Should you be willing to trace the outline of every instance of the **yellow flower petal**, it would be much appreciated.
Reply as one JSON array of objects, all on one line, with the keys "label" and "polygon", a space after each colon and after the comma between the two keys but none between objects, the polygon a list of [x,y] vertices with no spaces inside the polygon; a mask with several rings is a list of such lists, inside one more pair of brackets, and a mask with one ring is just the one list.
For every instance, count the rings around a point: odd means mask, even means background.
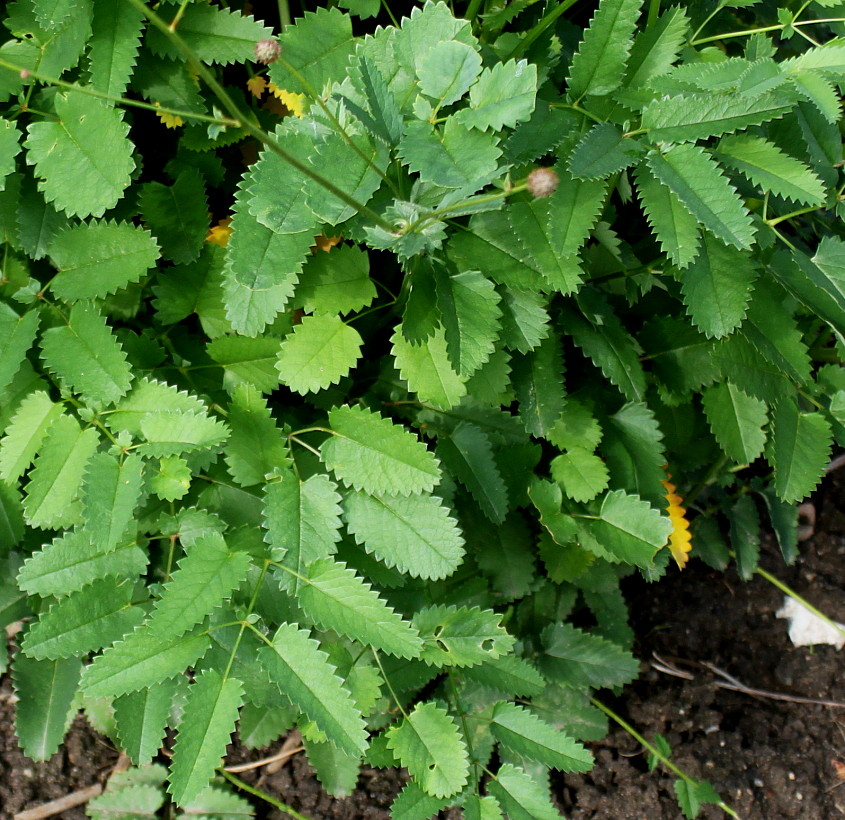
[{"label": "yellow flower petal", "polygon": [[280,88],[271,81],[268,85],[268,90],[278,99],[283,103],[290,113],[300,118],[304,117],[306,96],[305,95],[291,92]]},{"label": "yellow flower petal", "polygon": [[227,246],[232,230],[230,224],[232,220],[230,216],[219,221],[218,225],[211,227],[205,239],[206,242],[223,247]]},{"label": "yellow flower petal", "polygon": [[668,547],[679,568],[683,569],[689,559],[689,554],[692,548],[690,528],[689,522],[686,518],[686,509],[682,506],[683,498],[675,492],[677,487],[667,480],[661,483],[667,491],[665,495],[667,502],[667,513],[673,525],[673,530],[669,538]]}]

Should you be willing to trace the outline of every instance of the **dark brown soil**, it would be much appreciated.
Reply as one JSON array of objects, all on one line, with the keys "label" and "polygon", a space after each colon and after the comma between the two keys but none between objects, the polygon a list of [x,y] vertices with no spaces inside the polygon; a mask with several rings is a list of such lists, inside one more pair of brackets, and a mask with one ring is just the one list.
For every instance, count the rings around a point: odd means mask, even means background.
[{"label": "dark brown soil", "polygon": [[[845,652],[828,646],[795,648],[788,639],[786,622],[774,617],[784,595],[759,576],[745,584],[732,573],[720,574],[694,560],[684,572],[675,572],[654,587],[631,580],[627,588],[644,676],[615,700],[605,697],[606,702],[650,740],[660,732],[673,748],[672,760],[690,775],[707,779],[744,820],[832,820],[845,814],[845,783],[839,787],[835,763],[845,763],[845,709],[757,698],[717,687],[715,675],[702,668],[689,668],[696,676],[691,682],[657,671],[649,664],[652,654],[718,666],[750,687],[799,696],[845,701]],[[569,820],[678,820],[682,815],[672,793],[673,777],[660,771],[648,772],[645,754],[626,732],[614,729],[606,740],[592,745],[599,764],[587,775],[558,775],[555,781],[561,808]],[[77,718],[62,750],[47,763],[35,764],[23,757],[14,739],[7,681],[0,689],[0,812],[2,818],[105,779],[117,757],[115,750]],[[803,545],[800,561],[791,569],[784,566],[772,542],[764,542],[762,565],[836,620],[845,621],[845,476],[837,476],[819,495],[817,534]],[[391,800],[405,782],[401,773],[363,769],[357,792],[347,799],[331,799],[323,793],[302,756],[296,756],[276,774],[246,773],[242,776],[315,820],[388,820]],[[725,817],[717,807],[705,806],[699,816],[705,820]],[[82,808],[61,813],[64,820],[83,820]],[[275,820],[288,817],[272,810],[258,817]]]}]

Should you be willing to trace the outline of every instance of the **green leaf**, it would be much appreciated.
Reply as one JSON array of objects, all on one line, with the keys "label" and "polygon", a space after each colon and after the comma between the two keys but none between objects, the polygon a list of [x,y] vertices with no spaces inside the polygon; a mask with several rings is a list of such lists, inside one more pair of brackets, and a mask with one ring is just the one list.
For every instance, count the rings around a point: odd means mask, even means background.
[{"label": "green leaf", "polygon": [[427,607],[414,613],[414,621],[425,644],[421,658],[428,664],[439,667],[469,667],[495,660],[506,655],[514,647],[514,639],[501,624],[501,616],[491,610],[486,610],[476,607],[461,607],[440,605]]},{"label": "green leaf", "polygon": [[728,381],[710,388],[702,394],[702,403],[714,436],[727,455],[738,464],[749,464],[761,454],[766,440],[766,434],[762,429],[768,421],[767,408],[764,402],[745,393],[738,387]]},{"label": "green leaf", "polygon": [[164,410],[145,413],[140,421],[140,431],[145,441],[140,450],[146,456],[164,457],[198,450],[219,448],[229,436],[229,430],[224,423],[201,412],[174,410]]},{"label": "green leaf", "polygon": [[564,397],[562,350],[559,339],[551,334],[540,341],[538,346],[524,355],[514,356],[512,360],[513,370],[512,380],[519,404],[519,416],[527,431],[537,437],[546,437],[563,409]]},{"label": "green leaf", "polygon": [[[10,547],[16,546],[23,539],[25,532],[25,526],[21,496],[17,488],[4,483],[0,483],[0,541]],[[2,668],[2,661],[0,661],[0,668]]]},{"label": "green leaf", "polygon": [[523,60],[496,63],[492,68],[485,68],[469,91],[469,107],[454,115],[463,125],[485,131],[489,128],[496,132],[506,127],[513,128],[519,122],[529,118],[534,109],[537,86],[537,67]]},{"label": "green leaf", "polygon": [[650,139],[655,142],[692,142],[710,137],[719,136],[781,117],[792,109],[795,102],[793,94],[779,88],[755,96],[734,93],[727,95],[709,93],[676,95],[663,99],[659,98],[647,105],[642,114],[642,124],[648,131]]},{"label": "green leaf", "polygon": [[448,410],[457,405],[467,392],[466,380],[454,370],[451,363],[444,329],[439,326],[431,336],[419,344],[414,344],[406,340],[401,328],[397,328],[392,337],[392,353],[401,376],[407,382],[409,390],[417,394],[419,400],[433,405],[444,410]]},{"label": "green leaf", "polygon": [[546,681],[530,662],[513,654],[487,660],[480,664],[460,669],[462,676],[504,693],[518,697],[527,697],[540,694],[546,685]]},{"label": "green leaf", "polygon": [[212,340],[206,347],[207,354],[224,369],[224,386],[235,391],[252,387],[263,393],[270,393],[278,386],[279,380],[275,365],[279,347],[279,339],[271,336],[263,336],[254,338],[232,335],[225,335]]},{"label": "green leaf", "polygon": [[730,542],[734,552],[739,576],[746,581],[751,580],[759,563],[761,523],[756,504],[750,495],[743,495],[726,511],[730,524]]},{"label": "green leaf", "polygon": [[690,22],[683,7],[674,6],[667,9],[657,20],[638,32],[633,44],[628,61],[624,83],[626,87],[634,89],[645,86],[653,79],[668,73],[674,64],[681,49],[687,42]]},{"label": "green leaf", "polygon": [[123,120],[121,111],[100,100],[77,91],[57,94],[54,104],[57,119],[31,123],[26,142],[28,164],[34,165],[36,175],[40,180],[39,187],[48,201],[73,217],[100,216],[117,203],[131,180],[130,176],[135,166],[132,143],[128,139],[129,126]]},{"label": "green leaf", "polygon": [[501,342],[504,347],[524,353],[536,348],[549,333],[549,315],[546,309],[546,298],[532,291],[517,290],[501,287],[502,299],[500,306],[502,310],[501,325]]},{"label": "green leaf", "polygon": [[504,747],[517,754],[561,771],[580,772],[588,771],[594,764],[593,756],[579,743],[567,736],[522,707],[512,702],[500,702],[494,708],[492,717],[491,730],[494,736]]},{"label": "green leaf", "polygon": [[194,800],[207,786],[216,769],[220,765],[236,723],[239,709],[243,702],[243,685],[236,678],[224,678],[215,669],[204,669],[189,690],[173,751],[169,789],[177,805],[185,806]]},{"label": "green leaf", "polygon": [[274,63],[270,69],[270,78],[277,86],[296,93],[322,92],[326,84],[345,76],[347,65],[356,45],[353,38],[351,17],[336,8],[320,8],[314,13],[306,11],[302,17],[298,18],[293,26],[287,26],[279,41],[283,49],[284,59],[304,79],[304,84],[282,63]]},{"label": "green leaf", "polygon": [[34,660],[19,652],[13,660],[12,675],[18,700],[15,709],[15,731],[22,750],[31,760],[46,761],[57,751],[64,735],[74,715],[74,699],[82,667],[81,661],[77,658],[53,660]]},{"label": "green leaf", "polygon": [[309,257],[301,274],[294,298],[294,304],[302,307],[305,311],[320,314],[343,314],[359,311],[369,305],[376,297],[376,287],[369,275],[370,265],[368,254],[358,246],[342,245],[328,253],[319,253]]},{"label": "green leaf", "polygon": [[608,486],[609,476],[607,466],[597,455],[586,449],[579,447],[574,447],[566,453],[557,456],[550,462],[550,471],[555,481],[559,483],[568,497],[579,502],[589,501],[594,498]]},{"label": "green leaf", "polygon": [[775,471],[774,487],[777,494],[782,500],[791,503],[801,501],[811,493],[821,479],[830,456],[832,433],[830,424],[821,412],[800,412],[794,401],[785,397],[778,404],[773,413],[770,447],[767,456]]},{"label": "green leaf", "polygon": [[176,178],[174,183],[168,186],[157,182],[149,182],[142,186],[139,198],[139,206],[142,217],[160,244],[163,257],[178,264],[185,264],[196,260],[203,245],[210,221],[206,198],[205,183],[199,172],[191,168],[186,168]]},{"label": "green leaf", "polygon": [[540,659],[541,668],[546,676],[560,684],[580,688],[600,688],[625,685],[637,677],[639,673],[639,664],[631,654],[615,644],[596,635],[589,634],[568,624],[556,623],[548,626],[543,633],[544,656]]},{"label": "green leaf", "polygon": [[331,743],[351,756],[360,756],[365,751],[367,735],[361,714],[328,658],[306,631],[292,624],[282,624],[272,638],[272,646],[263,646],[259,651],[259,659],[281,692],[324,732]]},{"label": "green leaf", "polygon": [[[209,5],[192,3],[185,7],[178,23],[178,34],[201,62],[225,64],[245,61],[252,58],[255,42],[272,37],[272,31],[248,16],[236,11]],[[184,55],[165,34],[152,26],[147,30],[146,45],[154,55],[184,59]]]},{"label": "green leaf", "polygon": [[390,820],[430,820],[438,815],[441,809],[445,808],[451,801],[447,798],[436,798],[423,791],[412,779],[406,783],[402,790],[393,801],[390,808]]},{"label": "green leaf", "polygon": [[602,0],[587,29],[577,51],[573,57],[568,80],[569,95],[575,100],[587,95],[601,96],[609,94],[618,88],[622,81],[633,42],[633,37],[643,0]]},{"label": "green leaf", "polygon": [[303,743],[309,762],[322,786],[331,796],[342,798],[347,797],[353,793],[358,779],[360,768],[360,756],[348,756],[328,743],[320,743],[304,738]]},{"label": "green leaf", "polygon": [[50,427],[62,412],[62,405],[51,401],[45,391],[37,390],[26,396],[21,402],[5,429],[5,434],[0,443],[0,478],[8,482],[15,482],[23,473],[35,457]]},{"label": "green leaf", "polygon": [[363,98],[361,102],[366,106],[366,110],[344,95],[342,98],[346,107],[356,116],[370,133],[389,145],[397,144],[401,136],[402,121],[396,101],[379,69],[367,57],[362,55],[352,69],[352,75],[357,81],[356,88],[360,90]]},{"label": "green leaf", "polygon": [[144,18],[142,12],[121,0],[94,0],[94,13],[88,55],[88,64],[90,84],[95,89],[113,97],[122,95],[131,77],[140,43]]},{"label": "green leaf", "polygon": [[594,180],[603,178],[620,171],[638,162],[645,150],[638,141],[625,137],[616,125],[609,123],[598,123],[586,134],[574,149],[569,160],[569,169],[573,177],[584,180]]},{"label": "green leaf", "polygon": [[697,817],[702,803],[722,803],[721,799],[712,786],[708,781],[689,782],[679,778],[674,781],[673,786],[678,802],[685,818],[692,820]]},{"label": "green leaf", "polygon": [[84,432],[74,418],[62,414],[53,423],[48,431],[46,440],[37,457],[25,491],[24,509],[26,522],[31,526],[46,529],[56,529],[71,526],[77,522],[81,514],[81,507],[77,501],[86,464],[97,448],[99,439],[96,429],[88,427]]},{"label": "green leaf", "polygon": [[52,595],[65,595],[103,577],[136,578],[143,572],[148,562],[148,556],[132,542],[109,551],[103,550],[100,544],[91,542],[83,528],[66,533],[29,557],[18,574],[17,584],[29,593],[43,596]]},{"label": "green leaf", "polygon": [[464,555],[464,540],[455,520],[449,515],[450,511],[439,497],[425,494],[406,496],[350,492],[343,503],[347,527],[358,543],[363,544],[366,550],[388,566],[415,577],[430,579],[446,578],[458,567]]},{"label": "green leaf", "polygon": [[93,820],[112,820],[116,817],[126,820],[151,820],[157,816],[158,811],[164,803],[165,797],[164,790],[157,785],[138,784],[115,790],[108,789],[100,795],[89,802],[86,807],[86,811]]},{"label": "green leaf", "polygon": [[107,422],[114,433],[127,432],[135,436],[141,436],[141,421],[150,414],[162,411],[200,414],[205,414],[206,406],[200,399],[165,383],[145,377],[136,381],[132,390],[108,415]]},{"label": "green leaf", "polygon": [[229,408],[228,420],[233,432],[226,445],[226,462],[230,473],[237,483],[245,487],[263,482],[267,474],[290,463],[289,449],[276,425],[264,400],[254,387],[243,385],[235,390]]},{"label": "green leaf", "polygon": [[463,804],[464,820],[502,820],[503,817],[501,807],[495,797],[491,795],[482,797],[478,795],[472,794],[467,797]]},{"label": "green leaf", "polygon": [[19,143],[20,137],[20,133],[15,123],[10,120],[4,120],[0,128],[0,190],[4,190],[6,177],[15,170],[15,158],[22,149]]},{"label": "green leaf", "polygon": [[644,163],[638,166],[636,173],[637,188],[642,206],[662,249],[679,268],[685,268],[694,260],[699,251],[700,238],[697,220],[671,189],[658,180]]},{"label": "green leaf", "polygon": [[822,182],[807,165],[783,152],[774,144],[760,137],[745,134],[723,138],[717,145],[715,155],[723,164],[740,172],[755,185],[768,192],[807,205],[821,205],[825,199],[825,188]]},{"label": "green leaf", "polygon": [[685,304],[693,323],[709,338],[720,338],[729,334],[739,326],[745,317],[756,272],[752,258],[706,234],[701,252],[693,263],[678,275]]},{"label": "green leaf", "polygon": [[17,205],[17,226],[16,237],[12,240],[14,244],[19,244],[22,250],[34,259],[41,259],[47,254],[50,244],[57,235],[71,226],[70,218],[62,212],[57,211],[51,204],[47,202],[37,188],[35,179],[27,176],[21,182]]},{"label": "green leaf", "polygon": [[369,493],[397,493],[407,495],[431,491],[441,478],[439,465],[433,454],[410,432],[375,413],[358,406],[345,406],[332,409],[329,413],[329,424],[334,434],[321,445],[321,457],[326,466],[345,484]]},{"label": "green leaf", "polygon": [[143,766],[151,762],[160,748],[169,716],[176,696],[179,679],[174,678],[149,688],[123,695],[113,701],[118,736],[123,747],[136,766]]},{"label": "green leaf", "polygon": [[144,612],[140,607],[132,606],[134,584],[125,582],[119,583],[115,578],[105,578],[69,595],[50,606],[28,630],[21,645],[21,650],[29,656],[38,660],[64,658],[83,655],[101,648],[119,639],[139,625],[144,618]]},{"label": "green leaf", "polygon": [[750,217],[737,193],[707,152],[697,146],[686,144],[672,146],[664,155],[652,150],[647,158],[651,170],[657,178],[673,192],[695,218],[716,236],[724,242],[742,249],[749,249],[753,242],[754,233]]},{"label": "green leaf", "polygon": [[340,537],[340,496],[337,492],[337,487],[326,475],[316,474],[301,482],[293,470],[282,470],[279,481],[273,480],[265,486],[264,526],[267,532],[265,539],[270,545],[272,558],[300,574],[304,572],[305,566],[336,551],[336,544]]},{"label": "green leaf", "polygon": [[312,562],[303,576],[298,601],[304,612],[323,627],[398,657],[413,658],[419,657],[422,647],[422,642],[415,627],[406,621],[384,602],[369,584],[344,565],[328,558]]},{"label": "green leaf", "polygon": [[460,99],[475,81],[482,69],[482,61],[475,49],[459,41],[445,40],[434,46],[420,63],[416,72],[419,79],[419,86],[422,93],[434,100],[437,107],[450,105]]},{"label": "green leaf", "polygon": [[467,749],[453,717],[433,702],[418,704],[402,722],[387,730],[388,745],[414,780],[426,793],[436,797],[445,797],[460,791],[468,780],[469,766]]},{"label": "green leaf", "polygon": [[[178,567],[164,587],[145,628],[165,639],[180,636],[199,623],[231,596],[246,576],[251,563],[250,556],[244,552],[229,552],[221,535],[215,533],[194,539],[186,549],[186,554],[178,563]],[[131,643],[135,635],[142,635],[140,631],[127,638],[127,643]]]},{"label": "green leaf", "polygon": [[195,797],[184,804],[184,816],[194,816],[220,818],[218,820],[238,820],[254,817],[254,810],[251,803],[228,788],[215,785],[210,785]]},{"label": "green leaf", "polygon": [[83,491],[83,517],[86,532],[93,543],[98,544],[105,553],[116,546],[132,521],[135,508],[141,497],[143,485],[143,463],[138,455],[129,452],[120,463],[115,456],[104,453],[96,453],[87,463]]},{"label": "green leaf", "polygon": [[560,313],[562,325],[575,343],[601,370],[611,383],[615,385],[629,401],[643,401],[646,392],[645,375],[639,357],[641,351],[635,339],[630,336],[598,291],[585,289],[581,294],[578,301],[580,312],[565,307]]},{"label": "green leaf", "polygon": [[486,433],[476,425],[466,422],[460,422],[449,436],[442,436],[438,443],[437,452],[444,465],[454,477],[468,489],[487,517],[494,523],[501,523],[506,517],[509,507],[508,490],[494,458],[491,443]]},{"label": "green leaf", "polygon": [[599,518],[589,522],[591,532],[602,547],[618,560],[647,569],[652,565],[655,552],[665,545],[672,530],[671,521],[637,495],[631,495],[622,490],[607,492],[599,511]]},{"label": "green leaf", "polygon": [[67,229],[53,238],[46,252],[59,271],[51,285],[52,292],[59,298],[69,302],[104,297],[140,280],[148,270],[155,265],[159,255],[157,244],[149,232],[128,223],[88,222]]},{"label": "green leaf", "polygon": [[[447,118],[440,131],[430,123],[414,120],[407,122],[398,150],[404,162],[412,172],[419,174],[420,180],[440,186],[458,188],[471,191],[479,189],[496,175],[501,152],[493,135],[477,131],[460,122],[456,115]],[[448,43],[457,46],[465,47],[458,43]]]},{"label": "green leaf", "polygon": [[548,783],[541,784],[522,769],[517,768],[510,763],[501,765],[494,779],[487,784],[487,791],[498,800],[510,820],[561,820],[561,816],[553,806],[549,793]]},{"label": "green leaf", "polygon": [[116,697],[157,685],[183,672],[198,661],[209,648],[209,637],[202,633],[166,638],[161,633],[142,626],[126,639],[111,646],[85,668],[81,682],[83,691],[92,697],[110,696]]},{"label": "green leaf", "polygon": [[338,316],[316,315],[305,317],[282,342],[276,365],[282,382],[296,392],[304,394],[327,388],[348,374],[358,361],[363,341],[359,333]]},{"label": "green leaf", "polygon": [[35,338],[39,323],[39,313],[34,310],[30,310],[21,317],[10,307],[4,303],[0,303],[0,390],[5,389],[10,383],[21,366]]},{"label": "green leaf", "polygon": [[78,302],[70,308],[67,325],[50,328],[42,335],[42,357],[47,367],[69,387],[88,401],[100,405],[111,405],[126,394],[132,382],[132,372],[123,350],[96,306],[90,302]]}]

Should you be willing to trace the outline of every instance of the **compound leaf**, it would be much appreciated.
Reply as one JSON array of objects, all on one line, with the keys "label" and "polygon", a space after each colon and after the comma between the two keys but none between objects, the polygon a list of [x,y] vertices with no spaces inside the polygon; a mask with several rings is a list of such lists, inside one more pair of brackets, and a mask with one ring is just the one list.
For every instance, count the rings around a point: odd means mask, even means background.
[{"label": "compound leaf", "polygon": [[492,717],[491,730],[494,738],[511,751],[547,766],[569,772],[583,772],[589,770],[594,764],[593,756],[579,743],[553,727],[526,709],[511,702],[500,702],[494,708]]},{"label": "compound leaf", "polygon": [[400,723],[387,730],[387,744],[414,780],[426,793],[436,797],[445,797],[460,791],[468,780],[469,766],[467,749],[453,717],[443,708],[432,702],[418,704]]},{"label": "compound leaf", "polygon": [[326,466],[345,484],[370,493],[397,493],[407,495],[430,491],[440,481],[440,468],[434,455],[410,432],[373,412],[359,406],[345,406],[332,409],[329,413],[329,424],[334,434],[321,445],[321,457]]},{"label": "compound leaf", "polygon": [[360,492],[350,492],[343,503],[347,527],[357,541],[382,562],[414,577],[435,579],[447,577],[459,566],[464,554],[464,541],[457,524],[439,497],[425,494],[406,496],[382,494],[371,495]]},{"label": "compound leaf", "polygon": [[314,315],[305,317],[282,342],[276,365],[281,381],[297,393],[304,394],[327,388],[348,374],[358,360],[363,341],[359,333],[338,316]]},{"label": "compound leaf", "polygon": [[159,247],[149,232],[125,222],[121,223],[98,222],[94,221],[70,227],[53,238],[47,249],[49,257],[59,271],[51,284],[51,289],[56,296],[68,302],[105,297],[142,278],[148,269],[155,265],[159,255]]},{"label": "compound leaf", "polygon": [[282,624],[272,638],[272,646],[263,646],[259,651],[259,659],[281,692],[324,732],[334,746],[352,756],[360,756],[366,749],[367,734],[361,714],[328,657],[306,631],[292,624]]},{"label": "compound leaf", "polygon": [[100,216],[116,204],[129,184],[135,164],[132,156],[134,148],[128,138],[129,126],[123,121],[122,112],[103,101],[76,91],[57,94],[54,102],[57,119],[31,123],[26,142],[28,164],[34,165],[45,199],[72,217]]},{"label": "compound leaf", "polygon": [[298,602],[306,614],[325,629],[329,629],[398,657],[413,658],[419,657],[422,647],[422,642],[416,629],[388,606],[370,586],[344,565],[326,557],[312,563],[305,572],[299,593]]},{"label": "compound leaf", "polygon": [[239,710],[244,701],[243,684],[235,678],[224,678],[214,669],[204,669],[189,689],[173,750],[169,789],[177,805],[185,806],[194,800],[207,786],[216,769],[220,765],[236,723]]},{"label": "compound leaf", "polygon": [[90,302],[77,302],[70,308],[67,325],[51,328],[44,332],[42,339],[42,357],[47,367],[67,385],[89,402],[102,405],[113,404],[128,392],[133,377],[132,370],[120,345],[96,306]]}]

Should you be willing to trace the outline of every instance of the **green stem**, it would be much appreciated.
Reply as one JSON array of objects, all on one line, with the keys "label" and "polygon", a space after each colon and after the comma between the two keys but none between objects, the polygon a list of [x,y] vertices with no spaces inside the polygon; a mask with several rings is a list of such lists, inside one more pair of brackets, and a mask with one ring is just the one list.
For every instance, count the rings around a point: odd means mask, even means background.
[{"label": "green stem", "polygon": [[[224,680],[228,679],[236,655],[244,634],[246,627],[246,620],[240,623],[240,629],[231,651],[223,677]],[[247,617],[252,614],[263,582],[269,566],[270,562],[265,560],[262,567],[261,572],[248,605],[248,613]]]},{"label": "green stem", "polygon": [[287,27],[291,25],[292,20],[288,0],[278,0],[278,9],[280,21],[280,29],[283,33]]},{"label": "green stem", "polygon": [[482,0],[471,0],[464,17],[471,23],[473,23],[478,14],[478,12],[481,6]]},{"label": "green stem", "polygon": [[424,226],[427,222],[438,219],[447,214],[467,207],[496,201],[527,189],[527,185],[523,182],[505,189],[486,195],[462,201],[431,212],[420,217],[407,227],[406,233],[410,233],[419,230],[420,226]]},{"label": "green stem", "polygon": [[[557,103],[552,103],[549,107],[557,108],[561,108],[574,111],[588,118],[597,123],[602,123],[606,121],[575,103],[559,102]],[[641,129],[637,134],[647,129]],[[626,132],[625,137],[630,136]]]},{"label": "green stem", "polygon": [[[682,780],[694,788],[698,786],[699,782],[687,774],[662,754],[658,748],[651,744],[628,723],[599,700],[592,698],[591,703],[603,712],[629,734],[667,768]],[[733,809],[721,800],[716,805],[726,814],[735,818],[740,817]]]},{"label": "green stem", "polygon": [[[152,111],[158,113],[165,113],[183,118],[227,126],[241,126],[240,122],[157,105],[125,97],[111,95],[86,86],[64,81],[60,79],[37,71],[27,69],[30,77],[45,84],[81,93],[121,105],[135,107]],[[0,67],[18,73],[22,70],[22,67],[0,58]]]},{"label": "green stem", "polygon": [[765,220],[766,224],[773,228],[782,222],[793,218],[819,210],[824,210],[824,206],[819,207],[815,206],[811,206],[796,210],[779,217],[767,219]]},{"label": "green stem", "polygon": [[392,686],[381,662],[378,651],[374,647],[372,650],[374,658],[378,666],[384,681],[398,709],[405,719],[407,719],[408,715]]},{"label": "green stem", "polygon": [[647,20],[647,27],[650,28],[657,22],[660,12],[660,0],[650,0],[649,4]]},{"label": "green stem", "polygon": [[791,588],[777,578],[761,568],[757,567],[755,572],[788,596],[794,599],[824,622],[845,637],[845,629],[807,601],[807,600]]},{"label": "green stem", "polygon": [[217,773],[230,782],[239,789],[248,793],[266,802],[296,820],[312,820],[288,805],[278,800],[265,792],[254,787],[222,768],[218,768]]},{"label": "green stem", "polygon": [[506,59],[513,59],[518,57],[524,53],[551,25],[553,25],[562,14],[578,2],[578,0],[564,0],[552,8],[527,34],[514,48]]},{"label": "green stem", "polygon": [[[824,18],[804,21],[794,21],[788,24],[777,24],[769,26],[724,33],[703,38],[692,40],[688,45],[695,46],[727,39],[749,36],[759,33],[766,33],[774,31],[781,31],[789,25],[797,30],[804,26],[845,22],[845,18]],[[817,45],[815,41],[810,41]]]},{"label": "green stem", "polygon": [[241,127],[298,171],[314,181],[338,199],[355,210],[386,231],[393,232],[395,227],[378,214],[340,189],[323,176],[283,148],[278,141],[248,119],[213,74],[199,59],[191,47],[176,33],[170,30],[169,25],[155,12],[146,6],[142,0],[126,0],[133,6],[146,16],[149,21],[165,35],[171,42],[186,58],[193,69],[217,97],[223,106],[238,122]]}]

